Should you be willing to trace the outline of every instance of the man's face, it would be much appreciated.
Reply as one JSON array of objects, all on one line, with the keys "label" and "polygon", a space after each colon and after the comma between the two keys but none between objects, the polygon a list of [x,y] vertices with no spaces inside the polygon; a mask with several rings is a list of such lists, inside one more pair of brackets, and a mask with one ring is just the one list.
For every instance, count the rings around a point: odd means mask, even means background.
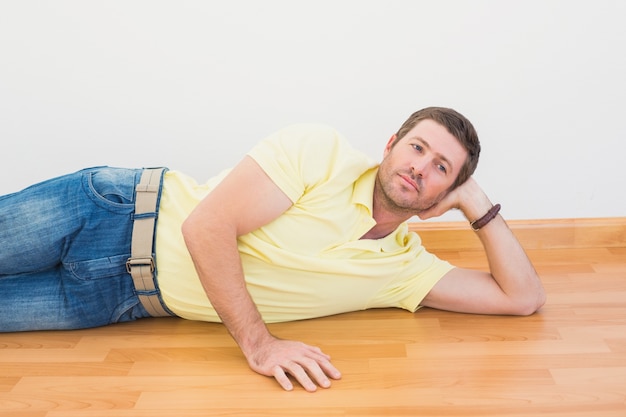
[{"label": "man's face", "polygon": [[380,188],[379,201],[388,209],[416,214],[431,207],[442,199],[450,189],[467,157],[467,152],[455,137],[447,131],[445,127],[430,119],[421,121],[391,148],[391,143],[396,139],[395,134],[389,141],[385,149],[384,156],[378,172],[378,179]]}]

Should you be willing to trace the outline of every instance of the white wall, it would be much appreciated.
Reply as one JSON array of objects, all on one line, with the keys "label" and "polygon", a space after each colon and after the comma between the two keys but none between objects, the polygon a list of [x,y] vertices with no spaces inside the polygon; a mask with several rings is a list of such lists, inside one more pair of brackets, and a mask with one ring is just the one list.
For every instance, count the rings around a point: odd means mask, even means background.
[{"label": "white wall", "polygon": [[[484,149],[476,177],[509,219],[626,216],[624,153],[626,138],[626,2],[619,0],[443,1],[421,0],[327,0],[131,1],[58,1],[2,0],[0,7],[0,126],[1,154],[0,194],[15,191],[33,182],[92,165],[139,166],[164,165],[190,173],[200,181],[237,162],[248,149],[266,134],[291,122],[311,121],[329,123],[343,132],[355,146],[378,158],[386,141],[412,111],[431,105],[453,106],[476,123]],[[459,214],[443,217],[455,220]]]}]

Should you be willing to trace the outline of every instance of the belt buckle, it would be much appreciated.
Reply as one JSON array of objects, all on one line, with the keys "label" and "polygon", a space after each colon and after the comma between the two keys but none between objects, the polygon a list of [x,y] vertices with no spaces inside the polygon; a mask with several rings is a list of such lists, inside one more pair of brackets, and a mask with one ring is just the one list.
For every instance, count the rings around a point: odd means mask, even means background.
[{"label": "belt buckle", "polygon": [[126,265],[126,269],[129,274],[132,274],[132,267],[150,266],[150,272],[153,273],[155,269],[154,257],[141,257],[139,258],[128,258]]}]

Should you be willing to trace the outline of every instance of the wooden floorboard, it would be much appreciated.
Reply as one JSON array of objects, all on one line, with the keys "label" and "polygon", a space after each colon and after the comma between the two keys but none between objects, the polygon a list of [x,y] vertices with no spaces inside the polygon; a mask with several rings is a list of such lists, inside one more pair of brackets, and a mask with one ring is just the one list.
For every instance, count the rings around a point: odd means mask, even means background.
[{"label": "wooden floorboard", "polygon": [[[270,325],[272,331],[281,337],[298,339],[323,347],[343,373],[342,380],[334,382],[332,387],[312,394],[299,389],[284,393],[273,380],[250,372],[239,350],[221,325],[191,322],[178,319],[153,319],[83,331],[0,334],[0,417],[85,417],[314,416],[478,416],[626,417],[626,247],[612,244],[606,247],[534,249],[528,251],[542,277],[548,292],[548,303],[539,313],[528,317],[503,317],[466,315],[423,309],[414,314],[392,309],[372,310],[307,321]],[[437,252],[460,266],[481,268],[486,266],[483,254],[471,249]]]}]

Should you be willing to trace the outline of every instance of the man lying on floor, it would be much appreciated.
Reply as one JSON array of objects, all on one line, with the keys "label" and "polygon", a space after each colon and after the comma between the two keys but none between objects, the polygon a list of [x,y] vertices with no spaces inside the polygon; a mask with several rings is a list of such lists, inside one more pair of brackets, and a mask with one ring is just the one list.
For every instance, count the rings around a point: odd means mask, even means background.
[{"label": "man lying on floor", "polygon": [[[278,339],[269,332],[265,323],[311,318],[371,308],[396,307],[414,312],[421,306],[467,313],[529,315],[545,304],[545,294],[536,271],[499,212],[473,178],[481,147],[473,125],[453,109],[432,107],[415,112],[387,142],[380,164],[354,149],[331,127],[316,125],[294,125],[274,133],[251,150],[235,168],[200,185],[180,172],[157,169],[90,168],[41,183],[0,198],[0,332],[88,328],[145,317],[173,315],[188,319],[224,323],[254,371],[275,378],[284,389],[293,389],[289,374],[308,391],[327,386],[341,374],[320,349],[300,342]],[[489,261],[490,271],[460,269],[424,250],[418,235],[408,231],[407,221],[414,216],[424,219],[439,216],[451,209],[460,209],[480,239]]]}]

